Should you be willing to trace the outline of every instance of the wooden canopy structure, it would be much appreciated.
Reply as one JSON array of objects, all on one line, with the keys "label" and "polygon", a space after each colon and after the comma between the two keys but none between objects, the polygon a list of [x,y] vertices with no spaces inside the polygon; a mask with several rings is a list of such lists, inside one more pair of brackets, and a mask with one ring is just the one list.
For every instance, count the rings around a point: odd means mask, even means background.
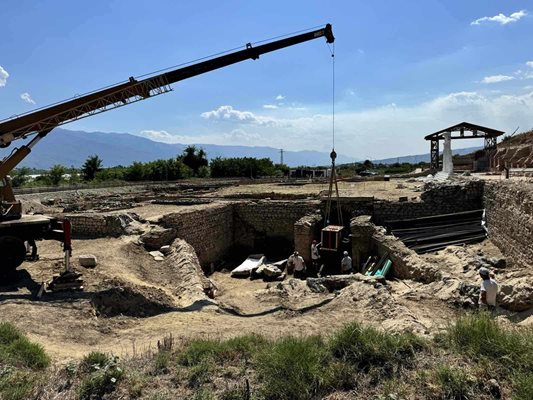
[{"label": "wooden canopy structure", "polygon": [[451,133],[451,139],[469,139],[484,138],[484,149],[487,154],[490,152],[495,151],[497,146],[497,137],[503,135],[505,132],[494,129],[466,122],[463,122],[458,124],[441,130],[425,136],[425,140],[430,141],[430,156],[431,169],[440,169],[439,146],[439,141],[444,139],[444,134],[448,132]]}]

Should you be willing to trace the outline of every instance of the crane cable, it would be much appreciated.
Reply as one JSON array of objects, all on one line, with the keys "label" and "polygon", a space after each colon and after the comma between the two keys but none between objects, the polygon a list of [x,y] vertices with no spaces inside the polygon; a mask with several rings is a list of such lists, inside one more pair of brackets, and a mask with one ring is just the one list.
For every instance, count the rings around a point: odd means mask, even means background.
[{"label": "crane cable", "polygon": [[340,205],[340,199],[336,174],[335,161],[337,155],[335,151],[335,80],[335,42],[332,46],[327,46],[330,51],[332,59],[332,150],[330,154],[332,164],[329,184],[328,197],[326,208],[326,214],[324,222],[324,226],[330,225],[330,220],[333,192],[333,183],[335,186],[336,200],[337,204],[336,208],[337,212],[337,223],[342,226],[344,225]]}]

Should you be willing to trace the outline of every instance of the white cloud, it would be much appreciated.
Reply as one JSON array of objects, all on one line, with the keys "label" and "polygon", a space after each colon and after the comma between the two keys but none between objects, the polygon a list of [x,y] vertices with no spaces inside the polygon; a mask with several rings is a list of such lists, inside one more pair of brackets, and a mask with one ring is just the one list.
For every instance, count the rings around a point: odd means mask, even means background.
[{"label": "white cloud", "polygon": [[280,94],[281,95],[276,96],[275,100],[279,100],[278,101],[286,99],[285,98],[285,96],[284,96]]},{"label": "white cloud", "polygon": [[214,110],[202,113],[201,117],[205,119],[217,120],[230,121],[242,123],[246,123],[260,125],[275,125],[277,121],[270,117],[261,116],[249,111],[242,111],[235,109],[229,105],[224,105]]},{"label": "white cloud", "polygon": [[[524,130],[533,127],[533,88],[520,88],[523,94],[467,91],[455,92],[436,97],[428,101],[409,106],[387,104],[382,106],[354,111],[336,112],[336,142],[335,146],[338,153],[361,159],[372,158],[376,159],[411,154],[429,153],[429,143],[422,138],[426,135],[462,121],[466,121],[506,131],[513,131],[518,124]],[[331,139],[332,122],[331,115],[327,109],[322,113],[314,113],[307,111],[299,115],[286,108],[279,108],[268,124],[250,123],[250,118],[242,120],[236,118],[228,119],[222,124],[207,124],[199,118],[200,124],[193,122],[194,126],[187,127],[187,131],[196,133],[187,136],[175,134],[165,131],[143,131],[141,135],[152,139],[169,143],[184,143],[267,146],[289,150],[315,150],[329,152],[332,146]],[[483,145],[482,139],[452,142],[453,148]],[[256,113],[248,112],[257,119],[267,118]],[[247,113],[232,108],[232,112]],[[317,109],[310,104],[308,110]],[[308,160],[312,166],[314,160]]]},{"label": "white cloud", "polygon": [[9,74],[1,65],[0,67],[0,87],[4,87],[6,84]]},{"label": "white cloud", "polygon": [[526,65],[529,67],[533,68],[533,61],[530,61],[526,62]]},{"label": "white cloud", "polygon": [[173,135],[168,132],[164,130],[144,130],[140,132],[140,135],[149,139],[156,141],[168,143],[172,143],[174,139],[174,135]]},{"label": "white cloud", "polygon": [[24,101],[30,104],[36,104],[36,102],[34,101],[29,93],[25,92],[20,95],[20,98]]},{"label": "white cloud", "polygon": [[511,14],[507,16],[502,13],[492,17],[484,17],[477,19],[470,24],[473,25],[480,25],[484,23],[494,22],[499,24],[504,25],[511,23],[516,22],[528,14],[526,10],[521,10]]},{"label": "white cloud", "polygon": [[241,128],[240,128],[232,130],[229,134],[224,134],[224,138],[232,142],[242,143],[243,141],[246,142],[253,142],[261,138],[260,134],[254,133],[250,133]]},{"label": "white cloud", "polygon": [[276,109],[279,107],[276,105],[270,104],[267,104],[263,105],[263,108],[268,109]]},{"label": "white cloud", "polygon": [[219,139],[222,135],[209,136],[211,135],[186,135],[174,134],[165,130],[142,130],[138,135],[154,141],[172,144],[180,143],[181,144],[198,144],[202,143],[205,144],[218,143],[217,138]]},{"label": "white cloud", "polygon": [[483,78],[482,82],[488,84],[496,83],[500,82],[507,81],[515,79],[514,77],[505,75],[494,75],[492,76],[488,76]]}]

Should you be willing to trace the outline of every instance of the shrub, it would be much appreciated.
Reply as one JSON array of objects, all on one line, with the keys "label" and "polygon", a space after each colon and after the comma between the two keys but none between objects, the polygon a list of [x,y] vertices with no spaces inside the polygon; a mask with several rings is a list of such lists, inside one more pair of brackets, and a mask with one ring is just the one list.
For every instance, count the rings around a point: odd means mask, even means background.
[{"label": "shrub", "polygon": [[270,346],[257,353],[253,360],[263,384],[262,390],[264,397],[272,400],[279,399],[303,400],[312,398],[321,391],[324,373],[329,357],[325,344],[320,337],[311,337],[303,338],[285,337],[277,341]]},{"label": "shrub", "polygon": [[392,334],[380,331],[371,327],[363,327],[359,323],[355,322],[347,325],[333,336],[330,342],[330,349],[334,357],[342,361],[347,362],[353,365],[364,372],[368,372],[371,369],[376,369],[385,374],[389,374],[395,372],[402,366],[411,365],[416,352],[424,348],[424,343],[422,339],[411,333],[396,334]]},{"label": "shrub", "polygon": [[100,352],[92,352],[84,356],[80,364],[80,370],[86,372],[90,372],[98,370],[105,367],[108,363],[110,359],[110,356],[104,353]]},{"label": "shrub", "polygon": [[[87,367],[93,370],[88,377],[84,379],[79,389],[79,396],[81,400],[89,400],[95,398],[100,398],[105,394],[111,392],[115,389],[117,384],[123,376],[123,371],[118,362],[118,357],[110,357],[102,353],[94,352],[86,356],[82,362],[83,366],[82,369],[87,370]],[[105,355],[106,362],[102,365],[101,363],[104,359]]]}]

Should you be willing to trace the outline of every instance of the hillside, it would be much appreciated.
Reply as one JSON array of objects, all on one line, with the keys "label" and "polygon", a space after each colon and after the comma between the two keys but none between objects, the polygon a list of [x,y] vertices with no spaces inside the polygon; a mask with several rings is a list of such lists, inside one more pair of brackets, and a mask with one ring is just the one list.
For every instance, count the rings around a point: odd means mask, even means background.
[{"label": "hillside", "polygon": [[[378,164],[410,163],[415,164],[422,162],[430,163],[430,156],[429,151],[427,153],[415,155],[402,156],[384,159],[376,160],[372,160],[373,163]],[[458,149],[453,149],[452,152],[455,155],[462,155],[472,153],[483,148],[479,146],[477,147],[473,147]]]},{"label": "hillside", "polygon": [[[86,158],[91,155],[96,154],[103,160],[105,166],[128,165],[135,161],[145,162],[157,159],[165,159],[172,158],[181,153],[187,145],[183,144],[168,144],[154,141],[141,137],[124,133],[111,133],[74,131],[57,128],[40,142],[21,165],[45,170],[55,164],[78,167],[82,165]],[[269,158],[277,163],[280,159],[279,149],[270,147],[230,146],[207,144],[199,145],[207,152],[208,158],[223,157],[244,157]],[[284,162],[292,167],[300,165],[328,165],[330,161],[329,152],[305,151],[284,151]],[[340,154],[337,159],[341,162],[349,162],[354,159]],[[0,156],[5,157],[13,148],[9,148],[0,150]]]}]

